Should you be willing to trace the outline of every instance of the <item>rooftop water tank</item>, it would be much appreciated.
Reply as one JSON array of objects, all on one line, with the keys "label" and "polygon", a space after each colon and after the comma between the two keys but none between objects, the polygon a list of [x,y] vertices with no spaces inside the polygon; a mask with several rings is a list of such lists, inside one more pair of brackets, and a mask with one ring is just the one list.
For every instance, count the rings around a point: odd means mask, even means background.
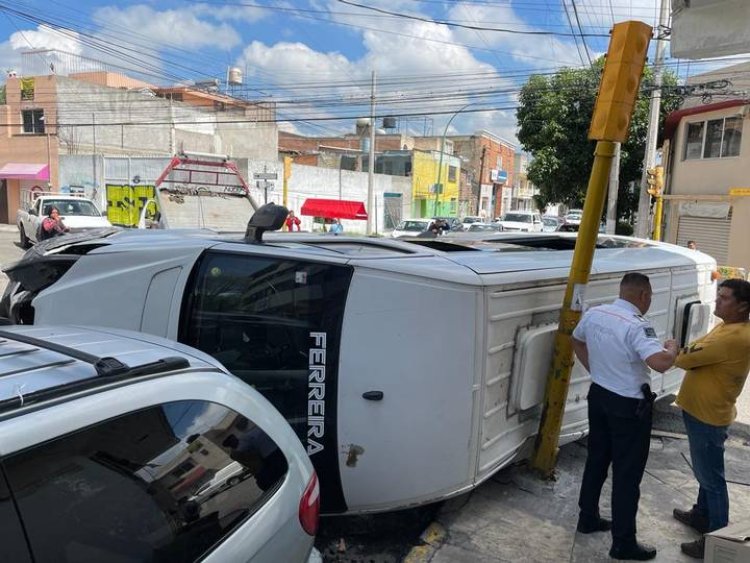
[{"label": "rooftop water tank", "polygon": [[228,71],[228,83],[231,85],[241,85],[243,82],[243,74],[241,69],[237,67],[231,67]]}]

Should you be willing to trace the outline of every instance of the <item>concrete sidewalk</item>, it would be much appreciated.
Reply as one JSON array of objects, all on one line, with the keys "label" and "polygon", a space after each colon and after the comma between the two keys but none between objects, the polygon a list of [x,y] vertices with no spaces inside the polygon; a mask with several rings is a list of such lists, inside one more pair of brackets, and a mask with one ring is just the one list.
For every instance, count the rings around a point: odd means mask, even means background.
[{"label": "concrete sidewalk", "polygon": [[[538,562],[582,562],[613,561],[607,556],[612,541],[609,532],[586,535],[576,533],[578,492],[586,454],[584,441],[564,446],[559,455],[557,481],[544,483],[523,465],[503,470],[473,492],[447,502],[438,514],[436,521],[423,536],[426,544],[413,549],[405,562],[460,563],[533,561]],[[657,548],[656,562],[679,562],[696,561],[680,553],[679,543],[696,539],[699,535],[672,518],[673,507],[690,508],[698,492],[690,465],[687,439],[676,434],[656,430],[651,443],[651,452],[641,488],[638,521],[638,539]],[[727,443],[726,457],[730,499],[730,520],[737,521],[750,513],[750,442],[733,435]],[[610,479],[603,490],[600,507],[604,516],[610,516]]]}]

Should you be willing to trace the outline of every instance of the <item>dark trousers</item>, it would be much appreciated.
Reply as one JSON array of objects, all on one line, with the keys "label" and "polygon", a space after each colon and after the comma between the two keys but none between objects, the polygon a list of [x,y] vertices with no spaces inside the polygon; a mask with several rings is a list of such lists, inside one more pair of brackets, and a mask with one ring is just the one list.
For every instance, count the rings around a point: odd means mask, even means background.
[{"label": "dark trousers", "polygon": [[579,499],[580,519],[596,519],[599,515],[599,501],[602,487],[607,477],[609,465],[612,465],[612,529],[613,545],[633,545],[636,539],[636,517],[640,493],[640,485],[648,457],[652,422],[651,407],[639,416],[635,414],[640,400],[621,396],[593,383],[588,393],[588,413],[589,425],[588,452]]}]

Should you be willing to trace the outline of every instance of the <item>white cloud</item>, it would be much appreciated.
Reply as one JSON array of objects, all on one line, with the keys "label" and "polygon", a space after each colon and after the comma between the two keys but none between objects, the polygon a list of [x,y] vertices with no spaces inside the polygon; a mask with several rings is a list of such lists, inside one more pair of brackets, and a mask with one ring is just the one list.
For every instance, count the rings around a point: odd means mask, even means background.
[{"label": "white cloud", "polygon": [[[251,6],[228,5],[222,6],[218,6],[215,4],[198,4],[192,8],[192,12],[197,15],[204,15],[220,21],[242,21],[248,23],[255,23],[270,16],[272,12],[267,9]],[[276,2],[274,7],[279,7],[292,8],[293,6],[283,2]]]},{"label": "white cloud", "polygon": [[[72,31],[57,29],[45,25],[41,25],[33,30],[20,30],[13,33],[6,42],[0,44],[0,58],[3,62],[2,71],[15,70],[18,74],[33,75],[41,75],[50,73],[53,69],[57,74],[66,74],[70,72],[88,70],[92,68],[90,63],[80,59],[85,50],[78,33]],[[39,51],[31,54],[32,50]]]},{"label": "white cloud", "polygon": [[[341,106],[350,101],[348,114],[367,114],[371,72],[377,72],[377,115],[433,113],[432,128],[434,134],[441,134],[452,114],[471,102],[476,107],[514,104],[512,99],[483,98],[475,99],[468,95],[478,89],[515,89],[512,82],[502,78],[492,65],[477,59],[467,47],[461,44],[453,30],[443,25],[407,19],[378,18],[377,29],[359,29],[364,54],[356,59],[350,59],[338,52],[321,53],[302,43],[280,42],[270,46],[254,40],[244,51],[239,65],[248,68],[248,73],[264,78],[281,88],[309,84],[309,90],[297,89],[288,91],[290,96],[304,98],[325,94],[341,96]],[[514,138],[515,122],[514,112],[492,112],[473,114],[460,112],[451,125],[462,132],[476,124],[491,130],[493,122]],[[349,23],[370,28],[377,27],[365,18],[342,14],[340,12],[367,14],[373,13],[335,2],[327,6],[338,13],[330,16],[340,23]],[[396,0],[376,3],[381,7],[402,11],[415,4]],[[317,115],[326,115],[326,108],[316,107],[311,111]],[[361,102],[358,106],[352,103],[352,96],[357,96]],[[297,107],[296,118],[307,113]],[[338,127],[337,121],[326,126]],[[359,88],[352,88],[351,84],[360,84]],[[283,108],[291,112],[295,108]]]},{"label": "white cloud", "polygon": [[[181,48],[192,48],[209,47],[225,50],[235,47],[242,41],[236,30],[226,23],[218,24],[202,21],[194,11],[190,9],[156,11],[147,5],[134,5],[122,9],[111,6],[98,9],[93,14],[94,21],[104,28],[116,32],[132,42],[155,46],[162,45]],[[123,34],[128,30],[134,31],[137,38],[128,38]]]},{"label": "white cloud", "polygon": [[17,73],[21,73],[21,61],[20,52],[14,49],[9,41],[0,43],[0,61],[2,61],[2,67],[0,67],[0,83],[4,83],[6,76],[9,71],[13,71]]},{"label": "white cloud", "polygon": [[78,33],[70,31],[56,29],[41,24],[36,30],[17,31],[10,36],[9,42],[13,50],[46,49],[56,49],[70,53],[79,54],[82,49]]},{"label": "white cloud", "polygon": [[[548,35],[528,35],[505,32],[456,28],[455,33],[457,40],[467,43],[477,44],[503,51],[495,55],[496,60],[508,53],[517,62],[531,68],[549,68],[565,66],[580,66],[581,62],[577,52],[573,39]],[[544,28],[529,25],[511,5],[474,4],[470,2],[462,2],[456,4],[450,11],[448,17],[451,21],[456,21],[472,26],[505,29],[515,31],[546,31],[553,30],[567,32],[569,31],[558,26],[560,13],[551,15],[551,26]],[[498,60],[499,65],[508,65],[506,61]]]},{"label": "white cloud", "polygon": [[304,82],[321,82],[339,80],[355,71],[354,65],[344,56],[339,53],[323,53],[315,51],[303,43],[295,42],[280,42],[270,47],[258,41],[254,41],[243,50],[242,58],[248,65],[248,71],[251,75],[266,74],[275,77],[274,82],[281,86],[291,86]]}]

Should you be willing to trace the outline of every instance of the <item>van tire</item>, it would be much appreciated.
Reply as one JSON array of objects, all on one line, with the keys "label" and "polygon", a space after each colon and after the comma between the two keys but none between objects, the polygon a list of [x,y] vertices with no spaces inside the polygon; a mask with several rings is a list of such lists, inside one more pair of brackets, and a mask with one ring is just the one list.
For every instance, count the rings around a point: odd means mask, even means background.
[{"label": "van tire", "polygon": [[26,235],[23,225],[24,224],[19,224],[19,232],[20,244],[23,249],[27,249],[31,247],[31,243],[30,241]]}]

